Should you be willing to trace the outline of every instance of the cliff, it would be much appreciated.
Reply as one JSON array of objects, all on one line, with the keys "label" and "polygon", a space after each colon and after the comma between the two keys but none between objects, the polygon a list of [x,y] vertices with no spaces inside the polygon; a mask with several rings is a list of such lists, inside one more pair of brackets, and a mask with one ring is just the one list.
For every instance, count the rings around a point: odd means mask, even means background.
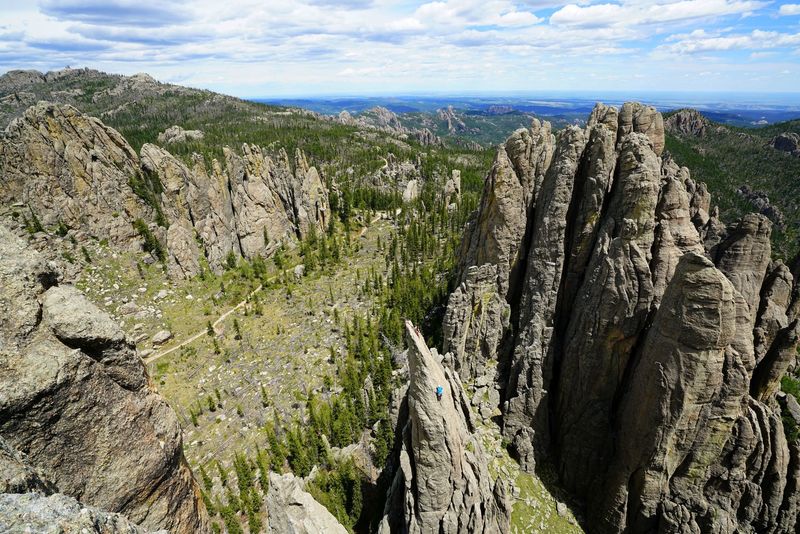
[{"label": "cliff", "polygon": [[776,396],[781,378],[794,360],[799,332],[791,311],[792,275],[784,265],[770,262],[770,220],[751,213],[728,229],[717,219],[704,184],[698,184],[664,152],[664,121],[653,108],[629,103],[618,109],[597,105],[584,128],[569,127],[553,136],[547,123],[534,122],[530,129],[517,131],[500,147],[486,182],[479,209],[465,232],[460,259],[460,284],[450,297],[444,322],[445,350],[453,352],[453,365],[468,389],[493,379],[484,414],[501,407],[503,431],[521,465],[531,472],[539,461],[555,464],[560,483],[584,504],[589,532],[788,532],[795,528],[797,509],[797,468],[800,443],[787,441]]}]

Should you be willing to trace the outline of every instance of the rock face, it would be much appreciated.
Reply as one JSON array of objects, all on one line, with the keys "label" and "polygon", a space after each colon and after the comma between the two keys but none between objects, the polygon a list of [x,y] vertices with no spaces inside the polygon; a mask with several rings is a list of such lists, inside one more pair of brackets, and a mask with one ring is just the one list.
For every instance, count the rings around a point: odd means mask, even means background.
[{"label": "rock face", "polygon": [[708,125],[708,120],[700,113],[696,110],[692,109],[682,109],[669,116],[665,121],[665,128],[672,134],[688,136],[701,137],[705,136]]},{"label": "rock face", "polygon": [[[250,258],[271,253],[282,240],[301,239],[314,227],[324,230],[330,215],[327,189],[318,171],[308,163],[304,154],[298,151],[292,162],[282,149],[273,159],[256,146],[243,145],[240,154],[225,147],[223,165],[214,159],[208,167],[201,156],[194,155],[191,168],[162,148],[146,143],[138,156],[119,133],[71,107],[40,103],[12,122],[0,140],[0,165],[5,170],[0,186],[0,197],[5,202],[26,204],[20,211],[23,216],[37,219],[47,228],[61,223],[126,248],[138,248],[142,242],[133,223],[141,218],[166,247],[169,272],[174,277],[192,277],[200,272],[200,258],[204,255],[213,271],[221,271],[229,254]],[[164,132],[166,144],[190,133],[175,126]]]},{"label": "rock face", "polygon": [[56,487],[42,471],[29,465],[26,457],[0,437],[0,532],[68,532],[120,534],[144,534],[145,530],[139,527],[120,514],[110,513],[91,507],[86,507],[71,497],[58,493]]},{"label": "rock face", "polygon": [[82,114],[72,107],[40,103],[26,110],[23,116],[11,122],[0,140],[0,165],[3,169],[3,176],[0,182],[0,198],[7,203],[21,202],[27,206],[22,212],[28,217],[37,217],[43,225],[54,226],[60,222],[72,228],[79,228],[100,239],[106,239],[118,245],[127,246],[137,237],[131,222],[137,219],[153,219],[152,210],[134,193],[129,184],[131,180],[140,177],[138,157],[122,136],[114,130],[103,125],[99,120]]},{"label": "rock face", "polygon": [[[431,532],[454,533],[495,533],[508,532],[510,516],[502,482],[492,483],[487,472],[487,462],[481,441],[473,434],[474,426],[467,398],[456,375],[438,361],[438,355],[430,351],[418,331],[410,322],[406,322],[406,337],[409,348],[408,361],[410,379],[404,401],[405,409],[397,426],[402,430],[394,461],[394,477],[387,499],[386,512],[379,529],[380,533],[398,532],[421,533]],[[437,387],[442,387],[441,399],[437,399]]]},{"label": "rock face", "polygon": [[179,143],[188,141],[201,139],[204,137],[204,133],[199,130],[185,130],[181,127],[177,125],[174,125],[158,135],[158,142],[162,144],[168,144]]},{"label": "rock face", "polygon": [[[124,514],[132,522],[151,529],[168,529],[174,532],[207,532],[209,523],[195,482],[182,454],[181,430],[174,412],[152,389],[145,367],[119,326],[71,286],[59,286],[57,273],[4,227],[0,227],[0,297],[4,308],[16,311],[2,317],[0,328],[0,435],[11,447],[27,455],[27,465],[47,473],[58,491],[86,505]],[[52,508],[73,510],[77,505],[61,500],[26,499],[23,505],[42,510]]]},{"label": "rock face", "polygon": [[489,391],[486,417],[500,407],[504,434],[524,469],[532,470],[541,458],[556,466],[561,484],[584,504],[589,532],[786,532],[794,530],[798,512],[798,442],[787,442],[776,396],[783,375],[794,362],[800,329],[794,320],[797,289],[790,268],[770,261],[770,220],[753,213],[728,229],[720,222],[707,189],[662,153],[665,123],[653,108],[627,103],[619,110],[599,104],[592,113],[585,129],[566,128],[554,139],[546,124],[515,132],[500,151],[487,178],[479,210],[465,232],[459,262],[461,283],[450,296],[443,324],[445,350],[452,351],[452,367],[473,393]]},{"label": "rock face", "polygon": [[268,517],[268,532],[278,534],[344,534],[348,532],[328,510],[303,489],[302,480],[295,477],[291,474],[281,475],[270,473],[269,490],[266,500],[266,506]]}]

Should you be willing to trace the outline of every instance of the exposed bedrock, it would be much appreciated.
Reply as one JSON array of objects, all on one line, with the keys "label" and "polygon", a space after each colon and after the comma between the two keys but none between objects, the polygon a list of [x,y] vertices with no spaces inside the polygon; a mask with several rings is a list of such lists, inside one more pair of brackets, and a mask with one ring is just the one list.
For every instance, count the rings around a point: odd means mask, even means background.
[{"label": "exposed bedrock", "polygon": [[[14,310],[0,316],[0,438],[25,456],[26,469],[10,456],[19,473],[6,487],[6,491],[49,493],[56,491],[75,500],[23,498],[16,506],[41,514],[75,513],[83,505],[125,515],[130,522],[152,530],[165,529],[175,532],[208,532],[208,520],[197,486],[183,456],[181,430],[175,413],[153,389],[144,365],[131,342],[110,316],[93,305],[75,287],[58,284],[58,272],[4,227],[0,226],[0,301],[4,310]],[[125,523],[98,511],[90,511],[92,521]],[[38,484],[33,476],[40,471],[48,474],[50,482]]]},{"label": "exposed bedrock", "polygon": [[221,271],[229,254],[248,258],[271,253],[283,241],[304,238],[312,229],[325,230],[330,216],[327,188],[320,174],[299,149],[292,161],[283,149],[270,156],[255,145],[243,145],[238,153],[225,146],[222,163],[215,159],[208,162],[195,153],[190,166],[157,145],[145,143],[138,154],[117,131],[69,106],[42,102],[30,108],[0,134],[0,168],[4,169],[0,183],[0,200],[16,204],[19,215],[31,222],[37,221],[47,229],[66,227],[131,250],[141,249],[143,238],[133,224],[140,219],[165,246],[167,266],[172,277],[187,278],[200,273],[200,259],[204,256],[212,270]]},{"label": "exposed bedrock", "polygon": [[787,441],[777,397],[782,377],[795,363],[799,332],[793,268],[771,260],[771,221],[759,214],[749,214],[727,228],[720,220],[708,189],[664,153],[664,123],[658,111],[639,104],[626,104],[619,110],[598,104],[583,129],[568,127],[554,137],[536,121],[530,130],[516,131],[500,150],[488,178],[478,210],[465,232],[460,259],[460,284],[450,297],[444,323],[444,347],[452,353],[452,366],[469,389],[483,388],[492,379],[504,433],[522,467],[533,471],[538,461],[554,464],[561,484],[585,505],[589,532],[786,532],[794,529],[797,513],[797,441]]},{"label": "exposed bedrock", "polygon": [[[380,533],[474,533],[497,534],[509,531],[510,509],[503,481],[492,481],[487,469],[488,461],[481,441],[476,434],[469,402],[456,373],[442,364],[441,357],[427,347],[421,335],[410,322],[406,322],[406,337],[408,349],[409,384],[403,401],[408,409],[402,411],[395,454],[393,481],[387,497],[386,512],[379,529]],[[437,398],[437,387],[442,387],[441,398]]]}]

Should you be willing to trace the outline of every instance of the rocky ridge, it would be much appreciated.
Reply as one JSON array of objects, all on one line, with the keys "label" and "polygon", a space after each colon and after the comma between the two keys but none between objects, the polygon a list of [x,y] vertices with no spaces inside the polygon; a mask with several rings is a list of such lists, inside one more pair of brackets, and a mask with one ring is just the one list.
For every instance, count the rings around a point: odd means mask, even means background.
[{"label": "rocky ridge", "polygon": [[16,312],[4,315],[0,324],[0,448],[0,463],[3,467],[0,521],[15,525],[73,525],[104,532],[138,532],[137,524],[149,530],[165,529],[174,532],[208,532],[208,520],[197,486],[183,456],[181,432],[175,413],[155,391],[135,348],[115,322],[70,285],[60,285],[58,270],[0,225],[0,275],[3,306]]},{"label": "rocky ridge", "polygon": [[61,225],[99,239],[105,239],[123,248],[139,248],[148,237],[136,225],[140,220],[166,249],[165,255],[171,274],[176,277],[191,277],[200,271],[200,257],[205,257],[211,269],[221,271],[229,254],[251,258],[258,254],[268,254],[282,242],[303,238],[313,225],[323,230],[329,218],[328,193],[319,172],[308,163],[304,154],[298,150],[293,160],[282,150],[273,158],[254,145],[241,146],[241,155],[226,147],[224,163],[214,160],[209,163],[195,154],[191,168],[162,148],[146,143],[138,156],[121,135],[97,119],[82,114],[70,106],[39,103],[11,123],[0,140],[0,163],[4,170],[0,196],[8,204],[17,203],[22,214],[50,227]]},{"label": "rocky ridge", "polygon": [[453,367],[467,387],[485,399],[479,411],[484,418],[501,408],[503,431],[521,465],[530,472],[540,462],[555,464],[561,484],[585,505],[586,527],[593,532],[785,532],[793,530],[798,512],[797,477],[800,444],[786,440],[776,393],[781,377],[793,360],[798,338],[790,294],[795,284],[787,267],[770,263],[770,222],[762,215],[749,215],[729,229],[718,220],[706,189],[664,154],[664,121],[653,108],[629,103],[618,109],[597,105],[584,128],[569,127],[553,136],[548,125],[534,121],[530,129],[516,131],[498,151],[477,212],[465,232],[460,257],[460,284],[450,297],[443,325],[445,351],[453,351]]},{"label": "rocky ridge", "polygon": [[346,110],[339,113],[333,119],[345,125],[377,130],[397,135],[402,139],[413,138],[423,146],[439,146],[443,144],[442,140],[427,128],[416,129],[405,126],[397,114],[382,106],[376,106],[360,113],[355,116]]}]

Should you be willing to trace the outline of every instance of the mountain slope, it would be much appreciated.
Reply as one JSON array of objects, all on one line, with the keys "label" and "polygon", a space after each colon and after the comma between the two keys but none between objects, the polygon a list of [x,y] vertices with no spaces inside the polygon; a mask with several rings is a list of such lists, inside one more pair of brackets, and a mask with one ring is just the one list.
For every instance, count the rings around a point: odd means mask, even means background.
[{"label": "mountain slope", "polygon": [[[696,179],[705,182],[714,194],[715,202],[719,205],[721,220],[730,223],[749,211],[760,211],[772,219],[774,226],[772,236],[776,256],[787,261],[797,253],[800,236],[800,159],[770,146],[771,139],[779,133],[797,131],[798,120],[757,128],[747,129],[721,125],[702,118],[706,122],[702,135],[668,127],[667,148],[678,164],[688,167]],[[679,111],[669,116],[687,113]]]}]

